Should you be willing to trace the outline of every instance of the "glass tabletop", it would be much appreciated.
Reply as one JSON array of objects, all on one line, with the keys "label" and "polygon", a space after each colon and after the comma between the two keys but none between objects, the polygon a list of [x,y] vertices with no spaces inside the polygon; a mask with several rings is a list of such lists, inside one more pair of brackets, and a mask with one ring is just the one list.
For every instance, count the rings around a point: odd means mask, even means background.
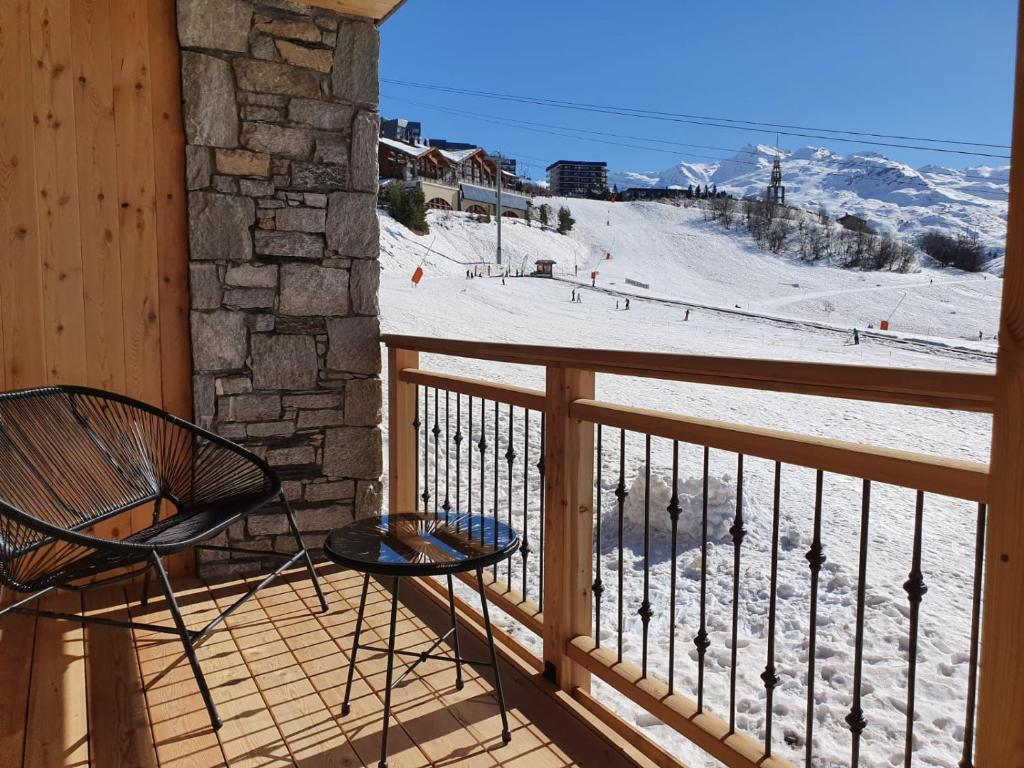
[{"label": "glass tabletop", "polygon": [[408,576],[436,575],[475,570],[491,565],[509,557],[517,551],[520,545],[519,535],[507,525],[492,517],[452,512],[436,516],[432,513],[411,512],[365,518],[353,521],[331,532],[324,543],[324,555],[337,564],[359,571],[383,575]]}]

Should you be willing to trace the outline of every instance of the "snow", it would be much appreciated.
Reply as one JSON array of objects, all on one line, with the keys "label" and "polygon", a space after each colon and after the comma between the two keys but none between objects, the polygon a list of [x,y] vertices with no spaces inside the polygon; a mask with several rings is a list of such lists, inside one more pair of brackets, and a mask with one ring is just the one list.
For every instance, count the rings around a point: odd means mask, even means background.
[{"label": "snow", "polygon": [[[712,184],[739,197],[764,194],[774,157],[781,155],[787,203],[816,212],[822,207],[834,218],[850,213],[863,217],[880,230],[887,231],[912,241],[926,230],[937,229],[949,234],[975,236],[988,248],[1001,254],[1005,246],[1009,166],[982,166],[954,169],[931,164],[916,169],[875,152],[856,152],[844,156],[822,147],[803,147],[791,152],[764,145],[747,145],[730,158],[714,163],[679,163],[661,172],[610,172],[609,183],[623,188],[631,186],[664,187]],[[1001,270],[1001,260],[990,267],[997,275]]]},{"label": "snow", "polygon": [[[993,370],[1001,279],[927,267],[911,275],[855,272],[773,256],[756,249],[745,236],[704,221],[701,211],[661,204],[545,199],[554,209],[567,204],[578,223],[569,237],[512,220],[503,221],[503,254],[514,270],[544,257],[556,261],[556,278],[466,279],[466,271],[493,265],[496,228],[459,213],[429,212],[431,234],[418,237],[381,213],[382,329],[386,332],[480,340],[972,371]],[[597,398],[628,405],[972,460],[987,461],[991,422],[987,416],[605,375],[597,376]],[[972,504],[928,495],[925,508],[924,571],[928,592],[922,604],[915,736],[917,765],[949,766],[959,759],[966,685],[975,513]],[[915,493],[878,484],[872,488],[864,666],[864,765],[890,764],[901,754],[905,727],[907,599],[902,586],[910,569]],[[860,480],[827,474],[824,478],[823,541],[827,561],[822,570],[817,625],[815,734],[817,766],[846,765],[851,740],[844,719],[850,707],[861,496]],[[667,675],[671,554],[667,508],[671,492],[672,445],[652,439],[650,526],[644,541],[643,436],[627,435],[623,509],[624,655],[640,661],[645,547],[648,551],[651,673]],[[783,734],[805,732],[809,578],[805,554],[812,540],[815,471],[788,466],[782,468],[778,614],[776,644],[775,752],[800,763],[802,752],[783,743]],[[765,666],[774,464],[747,457],[743,473],[742,507],[747,534],[742,547],[738,633],[737,726],[759,738],[765,723],[763,684],[759,677]],[[708,648],[705,697],[713,712],[728,717],[734,546],[728,532],[736,512],[737,456],[712,449],[709,464]],[[698,628],[703,451],[697,446],[680,445],[677,611],[675,633],[676,689],[695,697],[697,663],[692,639]],[[524,506],[522,479],[527,434],[518,408],[512,434],[517,455],[510,510],[506,484],[507,407],[501,408],[497,435],[492,406],[487,408],[486,504],[528,531],[534,552],[526,568],[529,596],[537,598],[539,416],[532,413],[529,426],[530,489]],[[603,581],[601,641],[614,648],[618,581],[618,432],[604,429],[599,492],[602,529],[597,548]],[[542,368],[424,355],[423,368],[538,388],[545,384]],[[691,744],[605,687],[594,685],[602,699],[693,767],[712,764]],[[457,411],[470,446],[480,439],[479,400],[468,430],[466,399],[448,405],[453,421]],[[850,344],[850,330],[887,319],[902,297],[889,334],[864,335],[861,345]],[[501,480],[495,498],[491,483],[495,443],[500,445]],[[506,618],[502,623],[515,636],[536,646],[536,638]],[[479,508],[479,458],[476,454],[472,505]],[[408,278],[421,265],[426,276],[415,288]],[[521,585],[523,564],[516,557],[511,576]],[[647,290],[626,285],[626,278],[652,286]],[[464,473],[460,504],[470,496]],[[595,288],[588,285],[591,270],[599,271]],[[576,287],[583,303],[569,302]]]}]

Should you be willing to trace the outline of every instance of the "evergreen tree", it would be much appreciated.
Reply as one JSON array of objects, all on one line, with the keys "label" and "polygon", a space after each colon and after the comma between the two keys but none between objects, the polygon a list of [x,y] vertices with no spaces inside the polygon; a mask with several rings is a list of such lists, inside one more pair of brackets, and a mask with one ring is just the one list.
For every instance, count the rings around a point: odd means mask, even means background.
[{"label": "evergreen tree", "polygon": [[692,199],[694,194],[693,185],[694,184],[690,183],[686,191],[686,196],[688,199]]},{"label": "evergreen tree", "polygon": [[557,230],[559,234],[567,235],[572,229],[576,221],[572,218],[570,209],[564,206],[560,206],[558,213],[558,221]]},{"label": "evergreen tree", "polygon": [[532,226],[532,212],[533,206],[531,201],[527,201],[527,206],[524,213],[524,218],[526,223],[528,227]]},{"label": "evergreen tree", "polygon": [[550,207],[546,202],[540,206],[539,213],[539,220],[542,228],[548,227],[550,219]]}]

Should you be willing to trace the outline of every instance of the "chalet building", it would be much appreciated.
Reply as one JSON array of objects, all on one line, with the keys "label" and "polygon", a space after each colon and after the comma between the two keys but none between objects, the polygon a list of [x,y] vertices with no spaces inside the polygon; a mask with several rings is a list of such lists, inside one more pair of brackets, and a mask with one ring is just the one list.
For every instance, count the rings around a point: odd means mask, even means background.
[{"label": "chalet building", "polygon": [[[459,150],[448,150],[426,145],[413,145],[382,137],[379,140],[378,166],[381,180],[417,184],[422,188],[428,207],[435,209],[464,211],[481,215],[497,215],[497,194],[496,190],[498,167],[494,160],[481,148],[475,147]],[[523,217],[527,206],[527,198],[508,192],[502,192],[503,215],[513,218]],[[502,169],[502,184],[513,189],[517,181],[513,175]]]},{"label": "chalet building", "polygon": [[444,150],[453,151],[472,149],[476,148],[476,145],[470,143],[449,141],[444,139],[428,139],[427,143],[429,146]]},{"label": "chalet building", "polygon": [[607,162],[559,160],[547,167],[549,190],[557,196],[593,198],[604,198],[608,193]]},{"label": "chalet building", "polygon": [[416,121],[411,121],[403,119],[391,119],[381,121],[380,134],[381,137],[404,142],[411,144],[416,144],[420,143],[421,137],[421,123]]}]

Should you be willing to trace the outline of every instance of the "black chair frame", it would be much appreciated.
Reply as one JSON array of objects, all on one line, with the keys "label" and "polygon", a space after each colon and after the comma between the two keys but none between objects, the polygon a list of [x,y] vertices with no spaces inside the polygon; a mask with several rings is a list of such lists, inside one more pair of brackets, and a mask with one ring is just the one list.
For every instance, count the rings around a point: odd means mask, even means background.
[{"label": "black chair frame", "polygon": [[[80,524],[63,526],[7,502],[13,493],[5,482],[15,474],[0,464],[0,595],[5,587],[31,594],[0,609],[0,617],[11,612],[26,613],[40,617],[170,634],[179,637],[215,731],[222,725],[195,650],[229,615],[291,567],[302,561],[313,584],[323,612],[329,609],[311,557],[304,543],[291,506],[273,469],[255,454],[215,434],[147,404],[119,395],[85,387],[59,386],[0,394],[0,461],[29,468],[24,477],[35,484],[33,501],[44,499],[62,514],[83,518]],[[138,487],[139,483],[118,453],[127,445],[137,449],[137,435],[111,449],[109,435],[99,435],[75,401],[87,400],[146,421],[164,438],[163,429],[172,430],[178,443],[177,465],[196,462],[196,452],[187,452],[198,442],[223,459],[217,473],[227,472],[223,461],[235,462],[255,485],[224,499],[226,510],[219,512],[216,496],[206,499],[191,516],[181,514],[159,519],[164,501],[186,510],[190,502],[167,490],[167,480],[146,466],[155,489],[123,503],[81,513],[72,510],[52,483],[39,471],[25,446],[32,445],[33,435],[5,416],[4,405],[50,401],[46,418],[55,423],[70,412],[76,416],[78,438],[87,433],[88,441],[80,443],[110,462],[114,481]],[[199,629],[189,630],[183,618],[164,561],[168,555],[191,550],[206,550],[282,559],[281,564]],[[32,604],[55,590],[80,592],[143,576],[141,605],[148,605],[151,577],[155,572],[174,626],[46,610]],[[293,553],[280,553],[205,542],[275,499],[279,500],[298,550]],[[106,539],[83,532],[84,528],[150,503],[154,504],[153,525],[122,540]],[[38,564],[31,580],[18,577],[10,563],[39,554],[48,546],[58,553],[45,562],[53,568],[40,573]],[[175,517],[183,517],[186,536],[178,539],[170,535]],[[39,454],[44,463],[61,452],[53,443]],[[195,469],[186,467],[185,485],[197,486]],[[14,543],[3,535],[16,529],[21,537]],[[109,569],[119,571],[104,578],[93,578]],[[88,477],[70,479],[86,483]]]}]

